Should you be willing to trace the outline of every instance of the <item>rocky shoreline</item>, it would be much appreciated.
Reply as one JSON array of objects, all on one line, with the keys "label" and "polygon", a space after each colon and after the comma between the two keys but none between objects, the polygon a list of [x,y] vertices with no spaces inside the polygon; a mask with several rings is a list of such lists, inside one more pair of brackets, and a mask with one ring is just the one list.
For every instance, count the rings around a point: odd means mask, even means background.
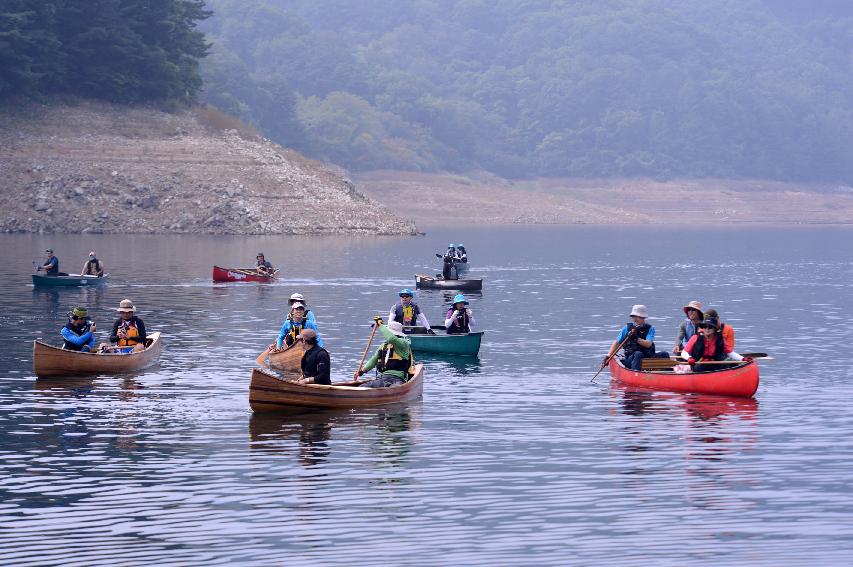
[{"label": "rocky shoreline", "polygon": [[413,222],[396,218],[382,206],[359,192],[346,176],[265,139],[231,118],[204,107],[172,113],[146,108],[132,108],[80,100],[74,104],[27,104],[0,111],[0,204],[5,212],[0,220],[0,232],[51,233],[94,233],[297,234],[416,234]]}]

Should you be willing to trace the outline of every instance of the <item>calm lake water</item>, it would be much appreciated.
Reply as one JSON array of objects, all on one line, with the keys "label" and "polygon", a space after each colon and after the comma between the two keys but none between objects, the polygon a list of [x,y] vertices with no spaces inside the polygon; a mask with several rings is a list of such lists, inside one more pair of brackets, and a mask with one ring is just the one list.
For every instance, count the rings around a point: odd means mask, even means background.
[{"label": "calm lake water", "polygon": [[[0,347],[0,564],[317,565],[848,565],[853,557],[853,411],[853,376],[846,360],[853,335],[853,231],[833,228],[761,229],[556,228],[433,231],[423,238],[259,238],[163,236],[0,236]],[[425,357],[424,399],[405,406],[285,418],[253,416],[248,408],[248,382],[254,358],[278,333],[290,294],[299,290],[314,309],[338,379],[351,375],[366,343],[371,315],[387,313],[401,286],[413,287],[415,274],[438,270],[434,253],[461,239],[471,254],[472,274],[485,279],[483,293],[471,297],[477,320],[486,333],[479,359]],[[648,305],[661,349],[672,347],[683,304],[695,298],[717,309],[737,330],[737,351],[766,351],[776,358],[761,364],[761,385],[754,401],[626,390],[612,384],[605,372],[591,385],[593,371],[635,302]],[[125,297],[133,299],[148,328],[164,333],[161,365],[139,374],[37,382],[32,371],[32,339],[54,341],[70,307],[85,304],[103,332],[117,315],[112,309]],[[113,277],[103,289],[33,290],[29,266],[51,245],[66,271],[76,269],[93,247]],[[249,265],[259,250],[285,272],[276,285],[210,283],[211,265]],[[449,294],[419,291],[417,299],[433,324],[438,324]]]}]

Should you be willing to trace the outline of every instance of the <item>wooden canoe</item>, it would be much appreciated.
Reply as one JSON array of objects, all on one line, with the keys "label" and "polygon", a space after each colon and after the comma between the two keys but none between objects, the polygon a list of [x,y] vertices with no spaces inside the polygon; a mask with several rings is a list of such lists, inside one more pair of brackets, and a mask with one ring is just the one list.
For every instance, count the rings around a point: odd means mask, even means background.
[{"label": "wooden canoe", "polygon": [[270,367],[274,369],[286,372],[301,372],[301,361],[304,351],[301,341],[297,341],[292,345],[281,351],[268,354],[267,362]]},{"label": "wooden canoe", "polygon": [[421,397],[423,388],[423,364],[417,364],[412,378],[404,384],[385,388],[369,388],[357,386],[357,382],[344,382],[331,385],[309,384],[301,384],[283,379],[264,369],[256,368],[252,371],[249,393],[249,403],[253,412],[263,413],[267,412],[296,413],[312,408],[352,408],[377,406],[414,400]]},{"label": "wooden canoe", "polygon": [[105,274],[101,277],[86,275],[76,275],[72,274],[64,276],[49,276],[33,274],[32,281],[34,286],[43,287],[70,287],[93,286],[103,285],[108,282],[109,274]]},{"label": "wooden canoe", "polygon": [[37,378],[64,376],[77,376],[97,374],[112,374],[136,371],[146,368],[158,362],[161,348],[160,332],[154,332],[147,336],[149,344],[145,350],[137,353],[124,354],[108,353],[103,354],[87,352],[72,351],[52,346],[37,340],[33,343],[33,366]]},{"label": "wooden canoe", "polygon": [[270,282],[275,281],[278,270],[271,274],[265,274],[260,272],[255,268],[224,268],[214,265],[212,272],[212,278],[214,282]]},{"label": "wooden canoe", "polygon": [[435,277],[424,275],[416,275],[416,288],[421,289],[447,289],[452,290],[475,291],[482,290],[482,278],[453,279],[447,280],[440,276]]},{"label": "wooden canoe", "polygon": [[436,330],[434,335],[426,334],[426,329],[422,327],[413,327],[413,332],[405,334],[410,340],[412,352],[424,352],[470,356],[474,356],[478,354],[484,332],[483,331],[464,334],[448,334],[442,330]]},{"label": "wooden canoe", "polygon": [[759,384],[759,370],[757,362],[753,360],[736,366],[713,371],[679,374],[672,371],[635,371],[625,368],[620,359],[613,357],[608,366],[613,379],[623,384],[647,389],[750,398],[755,394]]}]

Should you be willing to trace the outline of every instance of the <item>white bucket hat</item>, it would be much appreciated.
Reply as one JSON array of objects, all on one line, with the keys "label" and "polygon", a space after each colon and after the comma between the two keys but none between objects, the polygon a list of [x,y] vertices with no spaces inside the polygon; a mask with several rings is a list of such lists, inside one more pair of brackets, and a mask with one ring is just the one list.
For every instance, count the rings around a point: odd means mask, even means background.
[{"label": "white bucket hat", "polygon": [[388,330],[392,332],[395,335],[400,337],[404,336],[402,323],[395,321],[390,321],[387,326]]},{"label": "white bucket hat", "polygon": [[633,306],[631,311],[630,316],[636,316],[644,318],[648,318],[648,311],[646,306],[638,304]]},{"label": "white bucket hat", "polygon": [[119,312],[128,312],[135,313],[136,309],[131,300],[125,299],[121,301],[117,310]]},{"label": "white bucket hat", "polygon": [[295,293],[290,296],[290,301],[293,302],[303,302],[304,298],[302,294],[298,293]]}]

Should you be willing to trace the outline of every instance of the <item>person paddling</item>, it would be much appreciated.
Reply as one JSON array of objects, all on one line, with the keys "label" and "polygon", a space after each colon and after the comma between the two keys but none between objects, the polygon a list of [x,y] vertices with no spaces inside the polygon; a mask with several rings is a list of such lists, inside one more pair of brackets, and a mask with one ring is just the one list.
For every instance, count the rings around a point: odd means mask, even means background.
[{"label": "person paddling", "polygon": [[266,260],[264,254],[261,252],[259,252],[256,257],[256,268],[259,273],[264,274],[271,274],[275,272],[275,270],[273,266],[270,262]]},{"label": "person paddling", "polygon": [[53,253],[53,249],[48,249],[45,251],[46,255],[46,260],[44,264],[37,267],[37,271],[44,271],[46,276],[51,276],[68,275],[59,272],[59,260]]},{"label": "person paddling", "polygon": [[95,347],[95,339],[94,334],[97,329],[96,324],[92,321],[88,319],[88,312],[86,308],[80,307],[75,307],[69,314],[69,319],[65,326],[61,329],[60,333],[64,340],[63,349],[81,352],[89,352]]},{"label": "person paddling", "polygon": [[88,258],[84,264],[80,274],[90,276],[103,277],[104,273],[104,265],[96,256],[94,251],[90,251]]},{"label": "person paddling", "polygon": [[633,370],[641,370],[642,358],[652,358],[656,357],[654,341],[655,335],[655,328],[647,323],[648,311],[645,305],[633,305],[630,315],[631,322],[627,323],[611,346],[607,356],[603,360],[608,360],[617,353],[620,347],[624,349],[623,363],[626,368]]},{"label": "person paddling", "polygon": [[710,318],[699,323],[700,333],[692,337],[685,346],[681,353],[681,357],[697,372],[719,370],[721,366],[713,365],[702,365],[702,361],[722,361],[729,360],[737,362],[750,359],[745,359],[726,345],[723,339],[722,334],[718,332],[718,319]]},{"label": "person paddling", "polygon": [[389,322],[387,326],[382,324],[381,318],[376,318],[376,323],[385,340],[371,358],[367,360],[363,367],[355,372],[354,376],[356,380],[375,367],[379,375],[374,379],[361,384],[360,386],[372,388],[388,387],[403,384],[409,380],[409,371],[414,365],[409,338],[404,336],[402,324],[396,321]]},{"label": "person paddling", "polygon": [[447,334],[464,334],[471,333],[475,322],[472,311],[468,306],[469,302],[465,298],[464,294],[459,293],[454,296],[451,308],[447,311],[445,319],[445,327]]},{"label": "person paddling", "polygon": [[408,288],[404,288],[398,294],[400,301],[391,307],[388,318],[389,323],[395,321],[401,323],[406,331],[405,327],[420,325],[426,328],[428,333],[434,334],[431,330],[430,325],[426,317],[414,301],[414,292]]},{"label": "person paddling", "polygon": [[702,304],[695,300],[690,302],[682,308],[687,318],[683,320],[679,327],[676,343],[672,351],[677,355],[680,353],[686,344],[697,332],[698,324],[704,319],[704,315],[702,311]]}]

